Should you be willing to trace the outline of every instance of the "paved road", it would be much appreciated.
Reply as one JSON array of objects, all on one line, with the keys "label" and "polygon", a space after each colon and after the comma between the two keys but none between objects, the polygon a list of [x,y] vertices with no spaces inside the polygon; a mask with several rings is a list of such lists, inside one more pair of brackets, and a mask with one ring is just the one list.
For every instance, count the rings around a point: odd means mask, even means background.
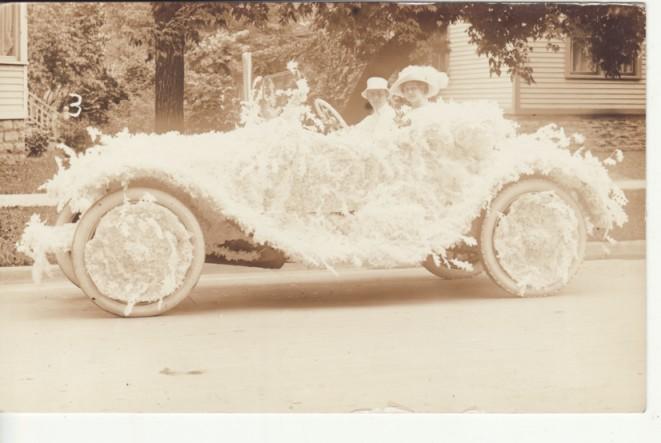
[{"label": "paved road", "polygon": [[344,271],[338,278],[326,272],[300,270],[291,265],[279,271],[216,267],[213,273],[205,275],[193,295],[167,316],[142,319],[118,319],[98,309],[68,282],[53,279],[40,286],[6,282],[0,289],[0,411],[286,412],[341,412],[384,411],[449,412],[642,411],[645,404],[645,262],[641,260],[597,260],[586,262],[576,279],[559,295],[542,298],[512,298],[498,289],[484,276],[468,281],[442,281],[420,269],[401,269],[386,271]]}]

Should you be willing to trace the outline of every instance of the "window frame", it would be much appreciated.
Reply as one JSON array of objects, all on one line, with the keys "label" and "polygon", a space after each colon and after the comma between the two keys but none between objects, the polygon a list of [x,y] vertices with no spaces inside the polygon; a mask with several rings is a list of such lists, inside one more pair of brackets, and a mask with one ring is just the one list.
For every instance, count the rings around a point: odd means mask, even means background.
[{"label": "window frame", "polygon": [[620,78],[607,78],[599,66],[596,67],[596,73],[585,73],[573,72],[572,69],[574,42],[577,38],[567,37],[565,40],[565,79],[572,79],[604,80],[615,81],[622,81],[641,80],[641,70],[642,66],[640,53],[634,57],[632,74],[620,73]]},{"label": "window frame", "polygon": [[15,36],[17,45],[15,56],[4,56],[0,55],[0,64],[9,65],[27,65],[27,14],[26,5],[22,3],[8,3],[1,6],[16,8],[15,18],[16,32]]}]

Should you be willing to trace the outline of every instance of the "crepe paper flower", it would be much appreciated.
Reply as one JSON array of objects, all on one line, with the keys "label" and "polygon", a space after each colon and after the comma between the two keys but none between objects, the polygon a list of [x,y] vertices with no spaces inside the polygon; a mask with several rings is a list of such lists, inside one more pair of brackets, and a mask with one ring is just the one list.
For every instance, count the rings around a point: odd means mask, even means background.
[{"label": "crepe paper flower", "polygon": [[624,157],[623,153],[620,149],[616,149],[610,156],[603,160],[604,165],[613,166],[623,161]]},{"label": "crepe paper flower", "polygon": [[290,60],[287,64],[286,66],[287,70],[293,73],[293,74],[297,74],[298,72],[298,62],[294,61],[295,60]]},{"label": "crepe paper flower", "polygon": [[94,127],[87,127],[86,130],[92,141],[96,142],[97,138],[99,138],[102,134],[102,133],[98,128]]},{"label": "crepe paper flower", "polygon": [[604,239],[610,244],[615,244],[618,242],[609,235],[608,234],[607,232],[605,235],[604,233]]},{"label": "crepe paper flower", "polygon": [[572,137],[573,137],[574,142],[575,142],[578,144],[584,144],[585,140],[585,136],[579,133],[574,133]]}]

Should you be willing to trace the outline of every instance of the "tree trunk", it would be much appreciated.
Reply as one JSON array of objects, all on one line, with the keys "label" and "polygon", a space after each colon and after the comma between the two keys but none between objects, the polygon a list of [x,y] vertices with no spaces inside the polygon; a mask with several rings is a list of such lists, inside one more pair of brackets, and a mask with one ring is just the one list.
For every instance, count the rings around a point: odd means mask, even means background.
[{"label": "tree trunk", "polygon": [[155,3],[152,8],[156,26],[155,47],[155,128],[156,134],[174,130],[181,132],[184,128],[184,30],[174,28],[172,21],[177,11],[183,5],[175,3]]},{"label": "tree trunk", "polygon": [[378,51],[369,61],[350,96],[346,106],[342,112],[343,116],[350,125],[356,123],[369,114],[370,110],[369,103],[360,95],[365,87],[368,78],[374,76],[383,77],[387,79],[393,74],[402,69],[409,64],[409,54],[415,49],[415,43],[402,43],[398,42],[393,38]]}]

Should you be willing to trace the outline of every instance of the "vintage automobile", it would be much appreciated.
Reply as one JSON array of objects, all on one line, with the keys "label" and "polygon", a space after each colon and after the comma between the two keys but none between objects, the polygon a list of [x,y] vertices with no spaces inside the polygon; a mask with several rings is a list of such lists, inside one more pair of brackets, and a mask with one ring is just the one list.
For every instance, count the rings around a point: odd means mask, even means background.
[{"label": "vintage automobile", "polygon": [[[305,84],[300,82],[279,114],[263,120],[256,111],[241,127],[229,132],[188,135],[173,133],[158,135],[124,133],[101,137],[97,146],[78,156],[68,149],[68,168],[63,167],[45,186],[49,194],[58,200],[60,213],[55,226],[47,226],[35,216],[27,226],[18,248],[34,258],[36,267],[44,266],[47,254],[54,254],[63,273],[100,307],[119,316],[151,316],[166,312],[178,305],[196,286],[205,261],[278,268],[288,259],[333,271],[338,264],[371,267],[388,267],[420,264],[441,278],[468,278],[485,271],[498,286],[515,295],[546,295],[561,290],[581,266],[589,234],[603,236],[612,228],[626,222],[625,197],[597,158],[579,149],[569,149],[573,140],[557,127],[545,127],[533,134],[519,134],[496,105],[484,102],[434,104],[428,120],[378,135],[358,133],[347,128],[340,114],[325,101],[316,100],[317,118],[309,111]],[[314,129],[330,119],[346,128],[331,132]]]}]

